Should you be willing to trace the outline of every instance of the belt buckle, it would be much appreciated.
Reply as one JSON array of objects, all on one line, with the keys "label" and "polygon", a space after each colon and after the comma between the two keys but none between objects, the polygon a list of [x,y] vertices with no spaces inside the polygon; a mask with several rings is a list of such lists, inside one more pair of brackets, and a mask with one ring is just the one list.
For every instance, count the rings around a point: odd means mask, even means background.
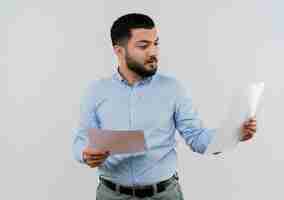
[{"label": "belt buckle", "polygon": [[132,194],[135,198],[136,195],[135,192],[135,188],[132,188]]},{"label": "belt buckle", "polygon": [[[138,194],[135,193],[135,191],[140,190],[140,191],[148,188],[148,186],[150,186],[151,186],[152,194],[151,196],[156,194],[157,193],[157,189],[154,189],[157,187],[153,185],[149,185],[146,186],[142,185],[143,186],[137,185],[133,187],[133,193],[132,191],[133,195],[133,196],[137,197],[141,197],[136,195]],[[144,196],[143,197],[143,198],[147,196],[148,195]],[[140,193],[141,195],[141,192]]]},{"label": "belt buckle", "polygon": [[135,196],[136,196],[135,190],[139,190],[140,188],[140,190],[144,187],[139,185],[134,185],[132,188],[132,195]]}]

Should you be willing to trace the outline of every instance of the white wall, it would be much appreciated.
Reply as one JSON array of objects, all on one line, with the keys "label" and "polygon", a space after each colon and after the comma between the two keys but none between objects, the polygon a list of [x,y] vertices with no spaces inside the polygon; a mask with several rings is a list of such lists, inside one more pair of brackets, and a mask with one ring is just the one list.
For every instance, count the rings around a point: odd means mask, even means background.
[{"label": "white wall", "polygon": [[264,106],[258,116],[259,130],[253,140],[239,145],[237,150],[219,157],[210,157],[194,154],[182,143],[178,146],[179,156],[179,171],[185,199],[218,199],[222,200],[255,199],[261,200],[283,198],[282,187],[284,160],[282,143],[284,139],[281,128],[284,96],[282,74],[284,46],[283,10],[284,5],[282,1],[236,0],[196,1],[75,1],[3,0],[0,4],[0,56],[1,122],[0,142],[1,148],[0,199],[65,199],[72,200],[88,198],[94,199],[97,182],[96,170],[83,166],[73,160],[71,149],[72,137],[71,129],[77,125],[79,114],[79,102],[84,88],[90,80],[110,75],[117,65],[111,46],[109,31],[112,22],[119,16],[129,12],[142,12],[153,17],[158,27],[161,41],[161,51],[160,70],[165,73],[177,76],[181,81],[191,86],[194,101],[204,122],[210,127],[215,127],[225,115],[232,92],[232,88],[242,88],[252,81],[265,81],[265,97]]}]

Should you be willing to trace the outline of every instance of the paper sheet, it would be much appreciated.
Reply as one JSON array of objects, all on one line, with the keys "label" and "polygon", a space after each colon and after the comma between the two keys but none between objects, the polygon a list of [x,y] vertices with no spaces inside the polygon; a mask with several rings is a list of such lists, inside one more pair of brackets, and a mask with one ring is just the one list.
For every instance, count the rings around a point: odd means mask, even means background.
[{"label": "paper sheet", "polygon": [[226,152],[234,150],[239,142],[240,141],[241,131],[240,129],[243,123],[250,118],[256,116],[257,112],[260,108],[260,103],[263,95],[264,87],[264,82],[254,83],[249,85],[244,91],[238,92],[233,96],[228,115],[221,123],[220,127],[218,128],[215,136],[208,148],[206,152],[207,154],[211,154],[215,152]]},{"label": "paper sheet", "polygon": [[263,93],[264,87],[264,83],[262,82],[259,83],[251,84],[248,90],[248,107],[249,105],[248,117],[252,117],[256,115],[256,112],[260,101]]},{"label": "paper sheet", "polygon": [[89,129],[88,133],[89,137],[89,146],[102,150],[109,150],[111,155],[112,154],[133,153],[145,152],[145,145],[144,132],[140,130],[128,131],[130,130],[121,131],[107,130],[92,128],[93,129]]}]

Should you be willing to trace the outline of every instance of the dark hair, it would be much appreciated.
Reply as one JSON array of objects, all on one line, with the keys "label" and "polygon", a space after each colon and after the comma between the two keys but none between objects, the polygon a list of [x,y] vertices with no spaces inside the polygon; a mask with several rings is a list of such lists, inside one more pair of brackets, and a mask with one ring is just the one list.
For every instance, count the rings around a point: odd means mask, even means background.
[{"label": "dark hair", "polygon": [[112,46],[116,45],[125,46],[125,45],[131,37],[131,29],[140,28],[151,29],[156,26],[155,25],[152,19],[148,16],[143,14],[137,13],[131,13],[120,17],[114,22],[111,28],[111,34]]}]

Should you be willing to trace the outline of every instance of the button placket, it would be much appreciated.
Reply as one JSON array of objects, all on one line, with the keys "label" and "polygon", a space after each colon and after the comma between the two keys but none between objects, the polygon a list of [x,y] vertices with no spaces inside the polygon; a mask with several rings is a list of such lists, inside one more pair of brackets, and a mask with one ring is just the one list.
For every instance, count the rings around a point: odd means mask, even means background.
[{"label": "button placket", "polygon": [[133,126],[133,115],[134,101],[134,89],[135,88],[131,87],[130,98],[130,128],[134,127]]}]

